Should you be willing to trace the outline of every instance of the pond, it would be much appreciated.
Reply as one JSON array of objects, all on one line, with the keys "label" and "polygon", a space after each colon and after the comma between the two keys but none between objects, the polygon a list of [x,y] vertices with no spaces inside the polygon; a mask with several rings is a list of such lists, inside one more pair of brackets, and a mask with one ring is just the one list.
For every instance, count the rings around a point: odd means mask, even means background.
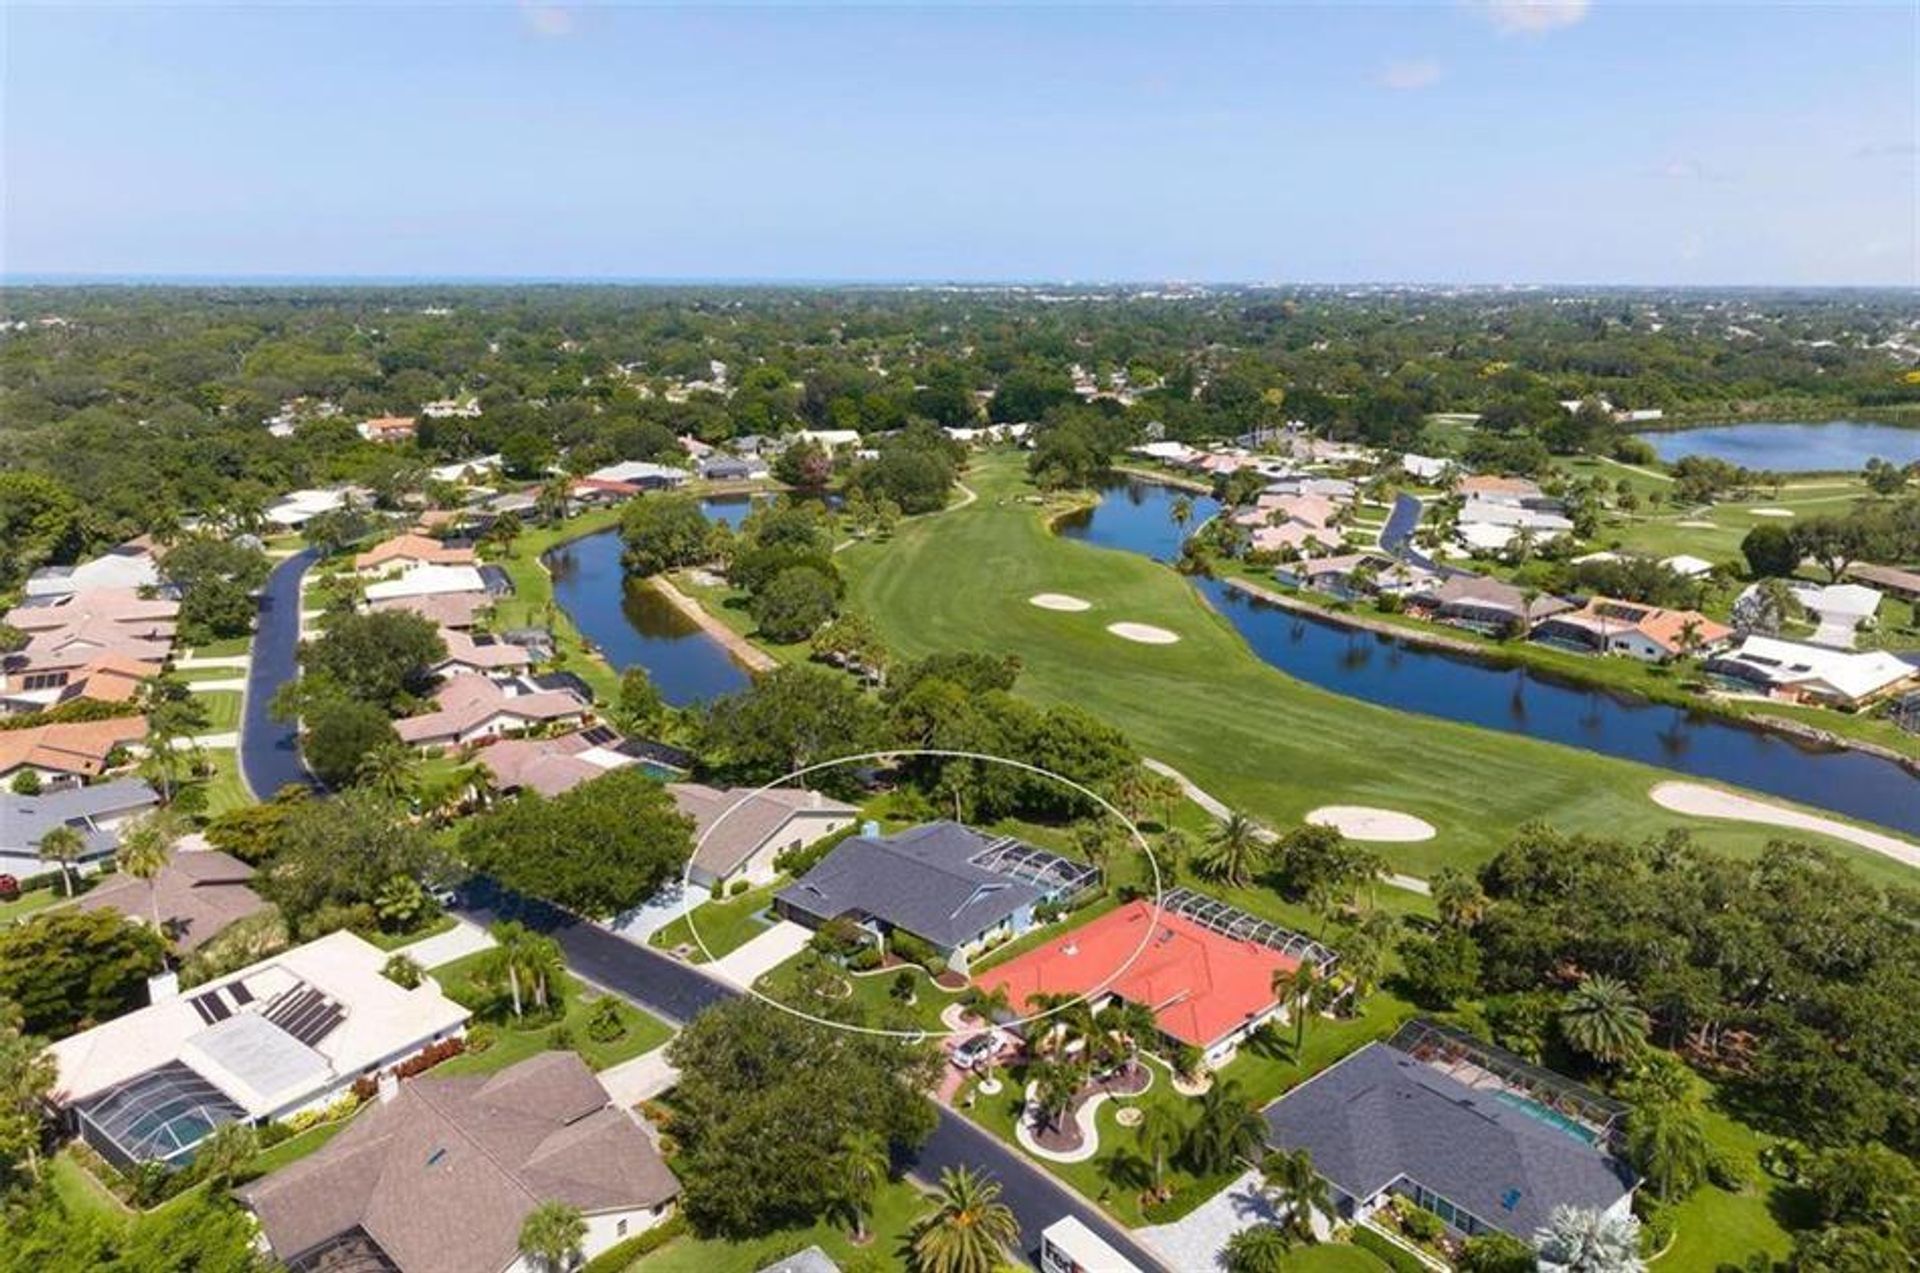
[{"label": "pond", "polygon": [[1782,423],[1758,422],[1638,434],[1652,446],[1661,461],[1672,462],[1693,454],[1718,459],[1752,470],[1780,472],[1857,472],[1873,457],[1901,465],[1920,460],[1920,429],[1847,421],[1821,423]]},{"label": "pond", "polygon": [[[545,561],[553,578],[555,600],[617,672],[636,665],[645,668],[665,702],[681,707],[746,688],[751,678],[716,641],[651,587],[627,579],[621,560],[622,546],[618,529],[609,529],[560,545],[546,555]],[[737,523],[749,509],[747,496],[712,498],[701,503],[710,518]]]},{"label": "pond", "polygon": [[[1896,764],[1864,753],[1820,747],[1698,713],[1594,688],[1524,667],[1507,667],[1306,616],[1255,600],[1217,580],[1195,579],[1196,586],[1236,628],[1260,658],[1297,679],[1379,705],[1534,737],[1744,787],[1913,833],[1920,833],[1920,782]],[[1090,543],[1170,560],[1178,553],[1179,536],[1170,515],[1178,490],[1132,481],[1109,492],[1101,504],[1062,532]]]}]

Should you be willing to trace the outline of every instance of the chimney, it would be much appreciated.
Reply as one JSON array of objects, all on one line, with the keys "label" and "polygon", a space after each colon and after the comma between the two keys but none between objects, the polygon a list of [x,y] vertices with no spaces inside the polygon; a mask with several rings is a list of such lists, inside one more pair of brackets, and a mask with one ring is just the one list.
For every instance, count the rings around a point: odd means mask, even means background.
[{"label": "chimney", "polygon": [[377,1077],[377,1093],[380,1103],[385,1104],[392,1102],[398,1095],[400,1081],[397,1075],[391,1070],[386,1070],[379,1073]]},{"label": "chimney", "polygon": [[152,976],[147,979],[147,986],[150,1004],[155,1005],[175,999],[179,996],[178,974],[174,971],[169,970]]}]

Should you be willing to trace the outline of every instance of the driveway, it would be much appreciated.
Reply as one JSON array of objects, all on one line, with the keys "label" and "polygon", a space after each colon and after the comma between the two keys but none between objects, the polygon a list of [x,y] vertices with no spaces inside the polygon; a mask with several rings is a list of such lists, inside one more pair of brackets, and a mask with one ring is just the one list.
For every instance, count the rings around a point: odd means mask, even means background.
[{"label": "driveway", "polygon": [[[552,936],[560,944],[571,971],[676,1025],[683,1025],[702,1009],[739,996],[739,991],[697,969],[537,901],[518,897],[478,880],[468,889],[473,904],[461,910],[464,917],[485,924],[495,918],[516,918]],[[937,1182],[942,1171],[966,1166],[992,1174],[1002,1186],[1002,1201],[1013,1210],[1021,1225],[1023,1252],[1033,1253],[1046,1226],[1072,1214],[1143,1270],[1169,1268],[1090,1203],[998,1139],[949,1110],[937,1108],[937,1127],[928,1142],[902,1165],[924,1181]]]},{"label": "driveway", "polygon": [[480,926],[464,919],[457,919],[454,928],[425,938],[400,948],[399,952],[408,955],[423,969],[432,970],[466,956],[492,947],[496,944],[493,938]]},{"label": "driveway", "polygon": [[1226,1268],[1223,1256],[1228,1241],[1240,1230],[1278,1220],[1278,1212],[1259,1189],[1260,1175],[1250,1170],[1186,1216],[1173,1223],[1140,1229],[1137,1235],[1161,1253],[1172,1267],[1193,1273]]},{"label": "driveway", "polygon": [[284,786],[319,787],[299,755],[296,724],[273,718],[270,705],[279,687],[294,677],[299,636],[300,585],[305,572],[319,558],[316,550],[306,549],[288,558],[273,568],[260,598],[239,741],[239,768],[244,783],[257,799],[270,799]]},{"label": "driveway", "polygon": [[667,1059],[667,1046],[663,1045],[627,1061],[598,1072],[597,1076],[617,1107],[629,1109],[643,1100],[653,1099],[678,1083],[679,1073]]},{"label": "driveway", "polygon": [[798,954],[806,947],[813,935],[812,931],[792,921],[782,919],[772,927],[713,963],[710,971],[735,986],[744,989],[752,986],[759,977]]}]

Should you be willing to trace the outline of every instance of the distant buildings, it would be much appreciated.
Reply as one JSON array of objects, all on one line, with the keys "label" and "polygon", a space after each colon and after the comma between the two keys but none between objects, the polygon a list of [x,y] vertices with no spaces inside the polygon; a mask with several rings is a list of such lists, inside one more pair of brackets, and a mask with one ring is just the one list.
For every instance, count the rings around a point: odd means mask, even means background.
[{"label": "distant buildings", "polygon": [[58,871],[58,864],[41,857],[40,845],[47,833],[60,826],[78,832],[82,847],[73,867],[90,871],[113,857],[120,845],[120,830],[126,823],[158,806],[159,795],[141,779],[124,779],[87,786],[69,785],[54,787],[31,797],[0,789],[0,872],[22,880]]},{"label": "distant buildings", "polygon": [[99,556],[76,565],[43,567],[32,572],[24,584],[23,593],[28,599],[52,598],[99,590],[132,591],[159,587],[164,583],[151,542],[143,538],[121,545]]},{"label": "distant buildings", "polygon": [[356,426],[356,432],[364,439],[370,442],[388,444],[410,441],[416,436],[416,418],[395,416],[368,419]]},{"label": "distant buildings", "polygon": [[1712,658],[1706,670],[1778,699],[1857,709],[1920,681],[1920,668],[1884,651],[1851,653],[1763,636],[1748,636],[1738,647]]}]

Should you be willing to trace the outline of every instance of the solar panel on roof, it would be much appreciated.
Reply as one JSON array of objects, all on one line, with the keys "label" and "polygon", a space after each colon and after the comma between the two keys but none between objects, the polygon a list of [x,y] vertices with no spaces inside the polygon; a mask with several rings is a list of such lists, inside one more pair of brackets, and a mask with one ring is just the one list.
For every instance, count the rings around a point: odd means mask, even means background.
[{"label": "solar panel on roof", "polygon": [[233,982],[227,988],[232,997],[237,1004],[244,1005],[250,1003],[254,1000],[254,994],[241,982]]}]

